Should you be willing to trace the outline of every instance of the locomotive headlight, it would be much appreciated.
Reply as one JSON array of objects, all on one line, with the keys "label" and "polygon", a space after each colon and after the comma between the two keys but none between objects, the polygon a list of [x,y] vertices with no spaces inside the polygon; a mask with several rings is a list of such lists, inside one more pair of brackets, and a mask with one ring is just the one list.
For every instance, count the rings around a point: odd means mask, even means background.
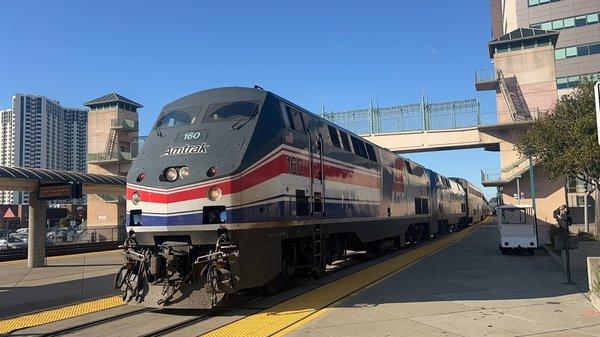
[{"label": "locomotive headlight", "polygon": [[213,201],[215,201],[219,199],[221,197],[222,193],[221,189],[217,187],[213,187],[209,189],[208,194],[208,198]]},{"label": "locomotive headlight", "polygon": [[140,196],[138,192],[134,192],[132,196],[132,203],[135,205],[137,205],[140,201],[141,200]]},{"label": "locomotive headlight", "polygon": [[165,172],[165,179],[170,182],[177,180],[179,174],[175,168],[168,168]]},{"label": "locomotive headlight", "polygon": [[189,168],[186,166],[179,168],[179,176],[182,178],[184,178],[188,176],[189,174]]}]

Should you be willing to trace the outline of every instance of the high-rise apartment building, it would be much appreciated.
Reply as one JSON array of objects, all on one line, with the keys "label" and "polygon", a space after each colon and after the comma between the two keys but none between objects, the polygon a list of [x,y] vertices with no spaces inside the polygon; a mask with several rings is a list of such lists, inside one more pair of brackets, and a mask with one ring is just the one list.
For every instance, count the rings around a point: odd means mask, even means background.
[{"label": "high-rise apartment building", "polygon": [[[85,172],[87,168],[86,162],[87,146],[87,110],[83,109],[62,107],[58,101],[40,95],[28,94],[15,94],[12,99],[12,109],[2,111],[0,117],[0,138],[2,142],[0,149],[0,164],[8,166],[14,166],[63,170]],[[28,203],[28,193],[19,192],[3,192],[1,202],[6,203]]]},{"label": "high-rise apartment building", "polygon": [[600,1],[596,0],[491,0],[492,22],[492,34],[494,39],[520,28],[529,28],[550,31],[559,31],[558,40],[555,47],[554,53],[556,72],[556,83],[559,95],[566,93],[570,89],[576,86],[583,76],[595,81],[600,80]]},{"label": "high-rise apartment building", "polygon": [[[12,112],[12,109],[0,110],[0,165],[7,166],[14,166],[14,120]],[[0,194],[0,204],[7,204],[12,202],[13,196],[13,192],[2,191]]]}]

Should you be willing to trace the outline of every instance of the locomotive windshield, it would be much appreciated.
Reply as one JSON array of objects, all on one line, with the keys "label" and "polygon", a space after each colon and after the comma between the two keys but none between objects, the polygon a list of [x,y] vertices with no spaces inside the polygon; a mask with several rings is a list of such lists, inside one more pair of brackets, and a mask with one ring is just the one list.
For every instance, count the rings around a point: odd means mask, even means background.
[{"label": "locomotive windshield", "polygon": [[255,102],[241,101],[243,102],[223,103],[209,104],[207,112],[202,122],[215,122],[229,120],[236,120],[248,117],[252,117],[256,112],[258,108],[258,104]]},{"label": "locomotive windshield", "polygon": [[176,110],[167,113],[163,115],[157,125],[157,128],[161,128],[179,126],[192,124],[195,120],[195,116],[190,115],[188,112],[180,110]]}]

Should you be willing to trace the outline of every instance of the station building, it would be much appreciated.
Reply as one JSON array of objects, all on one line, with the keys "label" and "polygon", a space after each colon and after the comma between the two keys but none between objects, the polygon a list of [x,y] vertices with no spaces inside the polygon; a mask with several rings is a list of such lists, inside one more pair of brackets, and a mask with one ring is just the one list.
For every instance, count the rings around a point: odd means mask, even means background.
[{"label": "station building", "polygon": [[[480,128],[482,132],[495,132],[500,138],[499,147],[501,166],[500,172],[482,172],[482,185],[499,187],[504,203],[531,203],[530,162],[527,158],[521,158],[513,145],[535,118],[553,113],[554,106],[561,95],[568,94],[584,78],[593,81],[600,81],[600,0],[491,0],[492,38],[488,44],[489,54],[495,67],[487,71],[478,71],[476,75],[476,89],[481,90],[491,90],[496,92],[498,125]],[[585,228],[582,217],[584,200],[580,183],[566,181],[562,179],[551,181],[544,169],[532,162],[534,169],[535,192],[539,220],[544,224],[553,224],[552,211],[566,202],[574,213],[575,231]],[[589,197],[589,222],[594,223],[595,198]]]}]

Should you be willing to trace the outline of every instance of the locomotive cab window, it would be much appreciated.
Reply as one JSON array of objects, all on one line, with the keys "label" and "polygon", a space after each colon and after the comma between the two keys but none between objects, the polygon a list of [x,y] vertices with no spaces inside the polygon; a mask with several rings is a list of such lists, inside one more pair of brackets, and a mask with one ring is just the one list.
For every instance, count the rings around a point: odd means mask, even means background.
[{"label": "locomotive cab window", "polygon": [[252,102],[240,101],[242,102],[218,103],[209,105],[203,121],[209,123],[230,120],[236,120],[253,117],[258,111],[258,105],[256,102]]},{"label": "locomotive cab window", "polygon": [[160,118],[157,124],[156,128],[163,128],[180,126],[193,124],[196,118],[197,117],[184,110],[175,110],[166,113]]}]

